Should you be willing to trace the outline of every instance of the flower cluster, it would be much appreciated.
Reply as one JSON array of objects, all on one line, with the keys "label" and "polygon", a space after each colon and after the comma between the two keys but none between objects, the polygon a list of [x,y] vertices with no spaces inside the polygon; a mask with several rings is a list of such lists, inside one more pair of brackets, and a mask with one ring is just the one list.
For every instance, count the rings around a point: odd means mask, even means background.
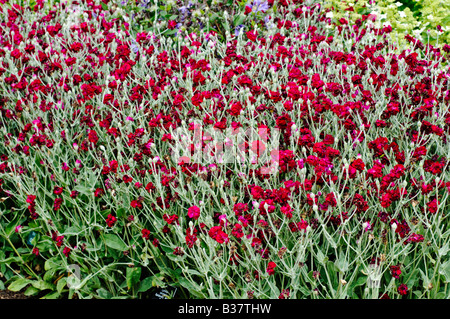
[{"label": "flower cluster", "polygon": [[[194,297],[316,298],[341,298],[365,295],[349,282],[357,279],[363,268],[374,263],[397,279],[413,266],[424,267],[421,260],[406,258],[406,252],[433,248],[439,257],[448,238],[446,213],[449,208],[450,71],[443,65],[450,52],[406,35],[412,46],[397,53],[389,38],[391,26],[373,27],[367,14],[357,23],[331,22],[321,4],[306,0],[278,0],[276,16],[270,17],[275,26],[263,34],[258,26],[243,33],[226,32],[222,42],[215,30],[185,34],[174,40],[148,31],[132,32],[127,23],[93,0],[64,2],[48,12],[39,0],[33,8],[14,5],[0,8],[0,127],[2,142],[0,146],[1,195],[29,213],[14,236],[23,236],[32,230],[40,233],[32,247],[25,243],[24,250],[35,253],[36,262],[51,264],[83,263],[97,279],[85,284],[99,294],[96,280],[104,280],[112,293],[133,293],[146,288],[134,275],[144,267],[157,274],[151,279],[185,287]],[[193,156],[197,149],[210,159],[231,145],[238,151],[230,162],[198,163]],[[261,134],[247,138],[237,133],[226,136],[224,144],[205,132],[196,137],[198,124],[222,132],[239,132],[249,128]],[[274,1],[253,1],[241,9],[243,15],[272,8]],[[384,276],[382,282],[383,296],[409,294],[405,282],[395,293]],[[172,156],[178,144],[186,145],[184,156],[176,159]],[[274,162],[272,175],[263,170],[265,157]],[[275,146],[266,144],[262,135],[279,138]],[[15,209],[6,212],[7,221],[16,221]],[[76,17],[62,24],[62,19],[76,10]],[[91,291],[79,290],[80,297],[91,296]],[[141,284],[140,289],[122,289]]]}]

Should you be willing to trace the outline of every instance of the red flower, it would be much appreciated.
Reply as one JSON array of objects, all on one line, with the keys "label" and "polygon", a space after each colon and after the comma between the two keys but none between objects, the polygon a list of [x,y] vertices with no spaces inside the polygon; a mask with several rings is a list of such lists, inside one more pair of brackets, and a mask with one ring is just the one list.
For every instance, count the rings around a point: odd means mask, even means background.
[{"label": "red flower", "polygon": [[178,23],[174,20],[169,20],[168,23],[168,29],[172,30],[175,29],[175,28],[177,24]]},{"label": "red flower", "polygon": [[288,289],[283,289],[278,298],[281,299],[288,299],[290,296],[290,290]]},{"label": "red flower", "polygon": [[150,235],[150,231],[149,230],[144,228],[141,232],[142,234],[142,236],[143,238],[148,240]]},{"label": "red flower", "polygon": [[101,188],[97,188],[94,193],[95,198],[96,197],[100,197],[104,194],[104,190]]},{"label": "red flower", "polygon": [[110,214],[107,216],[106,223],[109,227],[113,227],[117,220],[117,218],[111,214]]},{"label": "red flower", "polygon": [[223,243],[227,243],[229,240],[228,235],[224,232],[222,231],[222,227],[220,226],[214,226],[209,230],[208,235],[219,243],[221,244]]},{"label": "red flower", "polygon": [[71,252],[71,248],[70,248],[66,246],[65,248],[64,246],[63,253],[66,257],[70,257],[69,256]]},{"label": "red flower", "polygon": [[59,187],[55,186],[53,192],[55,195],[60,195],[63,191],[63,187]]},{"label": "red flower", "polygon": [[189,217],[194,219],[197,220],[199,218],[200,214],[200,208],[196,206],[193,206],[188,209],[188,215]]},{"label": "red flower", "polygon": [[266,271],[269,275],[273,275],[275,274],[275,270],[276,266],[277,266],[275,262],[271,261],[272,262],[269,262],[268,266],[266,270]]},{"label": "red flower", "polygon": [[98,141],[98,137],[96,131],[92,130],[90,130],[88,134],[88,138],[91,143],[96,144]]},{"label": "red flower", "polygon": [[408,292],[408,288],[406,284],[401,284],[397,289],[398,293],[403,296],[407,294]]},{"label": "red flower", "polygon": [[57,211],[59,210],[63,201],[63,199],[61,198],[56,198],[54,201],[54,210]]},{"label": "red flower", "polygon": [[35,247],[34,249],[33,247],[32,253],[37,256],[39,255],[39,249]]},{"label": "red flower", "polygon": [[395,266],[390,266],[391,275],[395,278],[398,279],[401,274],[402,273],[399,265],[393,265]]},{"label": "red flower", "polygon": [[137,200],[133,200],[132,202],[131,200],[130,206],[134,208],[141,209],[143,208],[143,206],[141,202]]},{"label": "red flower", "polygon": [[242,228],[243,228],[241,224],[235,224],[235,225],[232,230],[232,235],[236,237],[237,238],[242,238],[244,235]]},{"label": "red flower", "polygon": [[191,229],[187,229],[185,238],[188,248],[192,248],[193,247],[195,243],[198,239],[196,235],[196,231],[195,229],[193,234],[191,234]]}]

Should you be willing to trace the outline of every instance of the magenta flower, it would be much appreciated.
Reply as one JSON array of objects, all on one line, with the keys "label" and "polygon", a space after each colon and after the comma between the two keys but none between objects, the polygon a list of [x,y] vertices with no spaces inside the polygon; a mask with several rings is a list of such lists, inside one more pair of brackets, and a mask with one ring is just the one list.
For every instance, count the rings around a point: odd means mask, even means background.
[{"label": "magenta flower", "polygon": [[189,217],[194,219],[198,219],[200,215],[200,208],[196,206],[193,206],[188,209],[188,215]]}]

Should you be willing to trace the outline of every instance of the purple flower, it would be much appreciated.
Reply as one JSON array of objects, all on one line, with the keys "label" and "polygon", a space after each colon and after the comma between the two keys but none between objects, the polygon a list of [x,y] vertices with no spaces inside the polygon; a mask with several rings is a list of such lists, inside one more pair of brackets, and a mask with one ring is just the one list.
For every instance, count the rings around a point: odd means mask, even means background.
[{"label": "purple flower", "polygon": [[148,8],[150,6],[151,2],[151,0],[142,0],[141,4],[139,5],[144,8]]},{"label": "purple flower", "polygon": [[250,0],[247,4],[247,6],[251,7],[253,12],[257,12],[262,11],[264,12],[268,10],[269,8],[269,6],[268,1],[257,0],[253,1],[251,5],[250,4],[251,1]]},{"label": "purple flower", "polygon": [[235,31],[235,36],[238,36],[239,35],[241,30],[245,27],[242,23],[241,25],[236,26]]}]

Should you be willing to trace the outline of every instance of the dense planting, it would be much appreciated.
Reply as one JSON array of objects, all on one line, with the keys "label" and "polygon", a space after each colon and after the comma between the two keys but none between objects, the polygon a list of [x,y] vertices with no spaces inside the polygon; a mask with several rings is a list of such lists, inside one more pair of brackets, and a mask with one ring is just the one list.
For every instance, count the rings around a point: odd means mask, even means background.
[{"label": "dense planting", "polygon": [[[83,298],[144,297],[156,287],[177,287],[177,297],[204,298],[444,298],[449,296],[449,194],[450,72],[446,63],[450,47],[437,48],[407,35],[408,49],[397,49],[390,40],[391,26],[376,27],[368,14],[352,25],[345,20],[334,23],[318,1],[289,0],[242,3],[234,14],[250,20],[223,20],[228,29],[198,28],[198,33],[176,32],[161,36],[181,23],[171,19],[135,33],[131,16],[111,2],[71,1],[52,7],[43,1],[21,6],[2,1],[0,26],[0,132],[0,213],[0,270],[9,289],[55,297]],[[238,151],[225,162],[218,156],[225,146]],[[239,132],[250,129],[259,132],[250,139],[239,140]],[[180,145],[184,146],[182,157],[173,156]],[[270,145],[264,137],[277,138],[277,143]],[[270,164],[276,169],[270,173],[262,169]],[[194,160],[199,151],[204,156],[202,161]],[[79,273],[66,278],[68,271]]]},{"label": "dense planting", "polygon": [[381,25],[391,25],[394,32],[390,35],[393,41],[397,40],[404,44],[404,34],[410,34],[424,42],[428,42],[436,46],[441,47],[450,41],[450,2],[437,0],[365,0],[327,0],[325,6],[333,9],[333,18],[336,22],[343,17],[353,22],[361,18],[363,14],[367,14],[371,13],[377,16],[377,22]]}]

